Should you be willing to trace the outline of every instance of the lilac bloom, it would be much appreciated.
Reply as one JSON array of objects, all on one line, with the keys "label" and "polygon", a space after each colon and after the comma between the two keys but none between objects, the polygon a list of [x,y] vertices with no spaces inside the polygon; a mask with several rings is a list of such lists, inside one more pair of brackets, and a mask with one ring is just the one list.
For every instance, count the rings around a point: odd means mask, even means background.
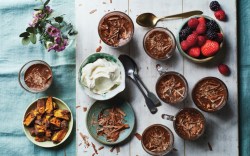
[{"label": "lilac bloom", "polygon": [[31,22],[28,24],[32,27],[35,27],[36,23],[37,25],[38,19],[39,18],[33,18]]},{"label": "lilac bloom", "polygon": [[60,44],[61,42],[61,37],[55,37],[54,39],[57,44]]},{"label": "lilac bloom", "polygon": [[45,7],[45,12],[48,14],[50,14],[53,10],[48,6]]},{"label": "lilac bloom", "polygon": [[59,36],[60,34],[60,30],[57,28],[53,26],[49,26],[47,29],[47,32],[50,36],[55,37]]}]

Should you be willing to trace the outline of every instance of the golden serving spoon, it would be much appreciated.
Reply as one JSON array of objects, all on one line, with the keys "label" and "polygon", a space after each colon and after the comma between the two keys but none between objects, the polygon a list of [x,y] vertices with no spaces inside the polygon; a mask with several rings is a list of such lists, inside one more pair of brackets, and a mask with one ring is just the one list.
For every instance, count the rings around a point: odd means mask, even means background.
[{"label": "golden serving spoon", "polygon": [[166,16],[161,18],[156,17],[154,14],[150,13],[144,13],[138,16],[136,19],[137,24],[141,25],[139,26],[148,27],[155,27],[157,23],[161,20],[168,18],[185,18],[195,15],[199,15],[203,14],[203,12],[198,10],[194,10],[196,11],[191,11],[178,14]]}]

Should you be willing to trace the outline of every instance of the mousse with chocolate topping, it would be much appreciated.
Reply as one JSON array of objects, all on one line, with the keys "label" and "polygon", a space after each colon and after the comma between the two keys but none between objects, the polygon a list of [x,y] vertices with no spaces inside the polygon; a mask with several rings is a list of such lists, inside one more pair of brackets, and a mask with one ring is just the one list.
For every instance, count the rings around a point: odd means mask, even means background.
[{"label": "mousse with chocolate topping", "polygon": [[204,133],[205,127],[205,119],[203,115],[197,109],[191,108],[184,108],[176,115],[176,119],[174,122],[174,127],[176,131],[177,134],[182,138],[188,140],[193,140],[197,139]]},{"label": "mousse with chocolate topping", "polygon": [[172,150],[173,142],[173,135],[171,131],[165,126],[158,124],[156,124],[149,127],[143,132],[142,137],[142,144],[144,149],[151,154],[156,155],[162,155],[166,154],[170,151]]},{"label": "mousse with chocolate topping", "polygon": [[165,59],[171,57],[173,51],[175,47],[175,40],[171,32],[168,30],[164,28],[156,28],[152,29],[145,35],[144,40],[144,48],[148,55],[153,58],[156,59]]},{"label": "mousse with chocolate topping", "polygon": [[52,81],[52,72],[50,68],[44,64],[32,64],[25,72],[24,77],[24,81],[27,86],[31,89],[37,91],[45,90],[46,89],[51,85]]},{"label": "mousse with chocolate topping", "polygon": [[187,83],[185,79],[181,74],[174,72],[166,72],[165,74],[160,77],[156,85],[156,92],[160,99],[167,103],[174,104],[178,103],[182,101],[186,98],[187,92]]},{"label": "mousse with chocolate topping", "polygon": [[226,86],[220,79],[213,77],[208,77],[201,79],[195,86],[192,92],[192,96],[193,100],[197,107],[204,111],[208,112],[212,112],[216,111],[220,109],[226,104],[228,97],[228,91]]},{"label": "mousse with chocolate topping", "polygon": [[130,41],[133,35],[134,31],[134,26],[132,21],[129,16],[124,13],[118,11],[114,11],[107,14],[100,20],[98,28],[99,35],[102,41],[109,45],[110,46],[115,47],[119,47],[124,45]]}]

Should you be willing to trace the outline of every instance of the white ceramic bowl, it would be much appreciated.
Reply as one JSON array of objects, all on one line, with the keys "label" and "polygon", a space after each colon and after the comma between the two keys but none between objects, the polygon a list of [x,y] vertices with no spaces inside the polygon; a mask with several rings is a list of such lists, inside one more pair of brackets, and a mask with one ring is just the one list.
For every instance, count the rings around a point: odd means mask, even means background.
[{"label": "white ceramic bowl", "polygon": [[[84,90],[87,95],[92,98],[96,100],[107,100],[112,98],[125,89],[125,70],[122,64],[118,58],[112,55],[105,53],[95,53],[90,55],[82,62],[82,63],[79,69],[78,75],[78,79],[80,84]],[[117,87],[110,91],[104,94],[98,94],[94,93],[88,88],[81,83],[82,68],[86,65],[86,64],[91,63],[95,61],[100,58],[104,58],[110,61],[114,61],[116,63],[120,66],[121,74],[121,84],[117,86]]]},{"label": "white ceramic bowl", "polygon": [[[68,127],[68,131],[67,133],[61,142],[56,144],[51,141],[39,142],[35,141],[35,137],[31,136],[30,131],[29,133],[28,127],[27,127],[22,124],[23,125],[23,129],[26,136],[30,141],[38,146],[48,148],[54,147],[59,145],[63,143],[69,136],[72,130],[73,126],[73,117],[72,113],[70,109],[67,105],[66,103],[59,99],[54,97],[52,97],[53,102],[55,102],[58,106],[60,109],[64,109],[70,111],[71,115],[71,119],[70,119]],[[38,99],[34,101],[27,107],[27,108],[23,117],[23,121],[27,113],[36,108],[36,103]],[[43,98],[38,98],[41,99],[46,99],[49,97],[41,97]]]}]

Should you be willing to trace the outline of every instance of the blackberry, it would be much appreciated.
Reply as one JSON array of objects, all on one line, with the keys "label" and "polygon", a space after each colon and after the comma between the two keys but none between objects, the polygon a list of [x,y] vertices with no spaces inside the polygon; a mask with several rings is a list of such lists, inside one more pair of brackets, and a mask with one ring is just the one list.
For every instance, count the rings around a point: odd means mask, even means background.
[{"label": "blackberry", "polygon": [[187,27],[183,29],[179,32],[180,39],[181,41],[185,40],[188,36],[188,35],[192,33],[192,29],[188,27]]},{"label": "blackberry", "polygon": [[212,1],[210,4],[210,9],[213,11],[217,11],[221,9],[219,8],[221,8],[219,3],[216,1]]},{"label": "blackberry", "polygon": [[207,38],[211,40],[216,40],[218,38],[218,34],[214,31],[210,30],[208,30],[206,34]]},{"label": "blackberry", "polygon": [[220,32],[220,30],[219,26],[214,20],[210,20],[210,21],[206,23],[206,26],[208,30],[212,30],[216,32]]}]

